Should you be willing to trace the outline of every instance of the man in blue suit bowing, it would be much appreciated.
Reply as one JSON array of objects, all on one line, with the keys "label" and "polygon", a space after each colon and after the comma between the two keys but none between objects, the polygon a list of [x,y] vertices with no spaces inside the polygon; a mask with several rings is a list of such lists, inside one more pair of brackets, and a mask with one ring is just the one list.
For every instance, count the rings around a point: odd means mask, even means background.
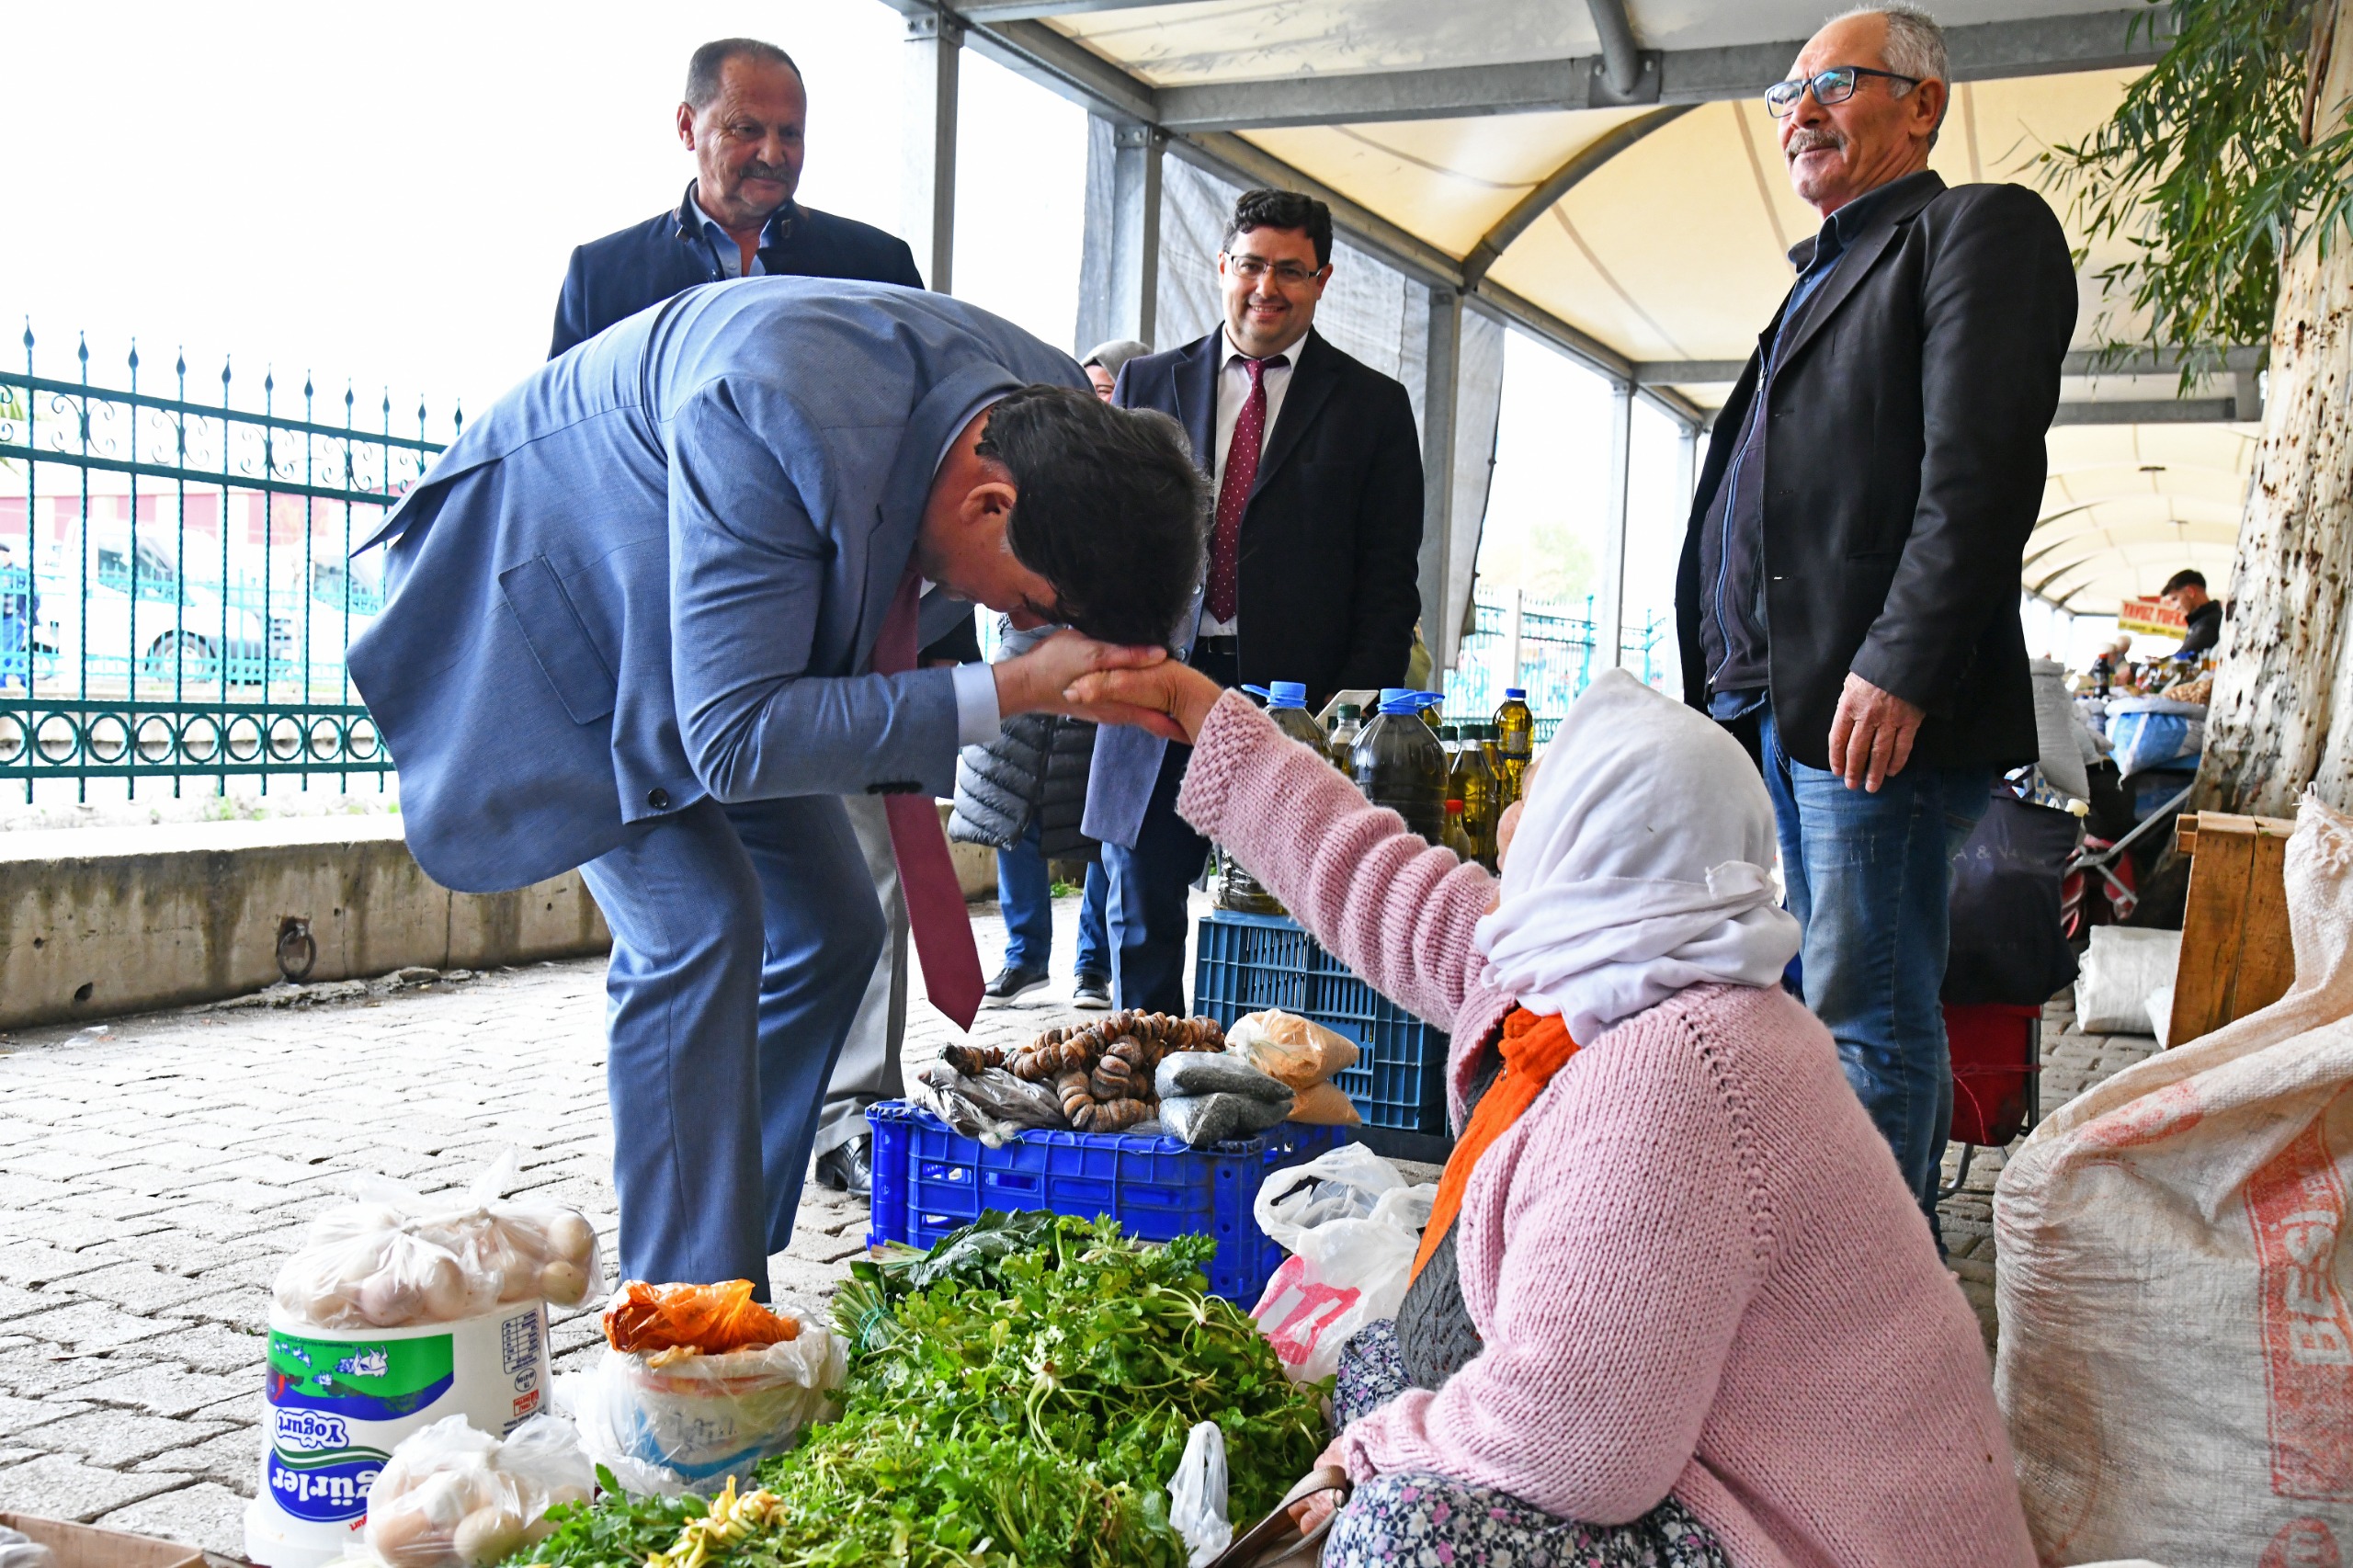
[{"label": "man in blue suit bowing", "polygon": [[[766,1259],[788,1243],[827,1076],[880,951],[884,925],[838,796],[883,794],[933,1000],[968,1025],[981,980],[931,798],[951,790],[959,744],[995,737],[1004,716],[1066,706],[1062,691],[1086,669],[1159,659],[1203,569],[1206,494],[1176,425],[1106,407],[1071,358],[974,306],[884,285],[766,277],[698,288],[618,324],[527,379],[452,446],[368,543],[390,542],[387,608],[348,655],[353,676],[399,763],[408,843],[428,874],[459,891],[503,891],[580,866],[612,929],[608,1062],[624,1273],[658,1281],[749,1278],[766,1293]],[[1069,631],[1000,665],[915,669],[925,581],[964,601]]]}]

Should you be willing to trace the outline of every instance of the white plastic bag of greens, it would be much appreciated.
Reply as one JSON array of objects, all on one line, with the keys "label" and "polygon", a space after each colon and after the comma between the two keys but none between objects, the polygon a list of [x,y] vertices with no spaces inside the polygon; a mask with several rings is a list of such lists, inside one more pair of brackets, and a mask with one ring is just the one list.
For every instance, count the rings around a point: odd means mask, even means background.
[{"label": "white plastic bag of greens", "polygon": [[2271,1006],[2126,1068],[2052,1113],[2006,1159],[1993,1204],[2000,1325],[1994,1384],[2009,1429],[2028,1521],[2043,1563],[2141,1557],[2174,1565],[2336,1563],[2353,1539],[2353,819],[2307,793],[2285,854],[2284,892],[2296,973],[2292,988]]},{"label": "white plastic bag of greens", "polygon": [[1260,1230],[1291,1254],[1269,1280],[1252,1314],[1293,1381],[1311,1382],[1336,1373],[1342,1346],[1358,1330],[1396,1314],[1410,1281],[1411,1267],[1438,1190],[1434,1185],[1409,1186],[1392,1165],[1358,1144],[1346,1144],[1302,1165],[1268,1173],[1255,1203],[1254,1215]]},{"label": "white plastic bag of greens", "polygon": [[573,1413],[590,1458],[610,1469],[627,1492],[674,1496],[691,1491],[707,1495],[719,1492],[732,1474],[747,1485],[758,1461],[792,1445],[807,1426],[837,1415],[830,1396],[847,1379],[846,1346],[817,1315],[781,1304],[775,1309],[800,1321],[798,1337],[774,1345],[717,1354],[676,1350],[627,1354],[607,1348],[595,1370],[558,1379],[557,1402]]},{"label": "white plastic bag of greens", "polygon": [[367,1544],[388,1568],[484,1568],[543,1540],[555,1528],[544,1516],[557,1503],[588,1501],[594,1486],[593,1470],[570,1423],[544,1415],[532,1417],[504,1442],[471,1427],[463,1415],[453,1415],[418,1430],[401,1441],[369,1487],[367,1515]]},{"label": "white plastic bag of greens", "polygon": [[1205,1421],[1193,1426],[1176,1472],[1168,1483],[1169,1523],[1188,1547],[1189,1568],[1202,1568],[1226,1550],[1234,1535],[1228,1515],[1228,1480],[1227,1460],[1222,1431],[1213,1422]]}]

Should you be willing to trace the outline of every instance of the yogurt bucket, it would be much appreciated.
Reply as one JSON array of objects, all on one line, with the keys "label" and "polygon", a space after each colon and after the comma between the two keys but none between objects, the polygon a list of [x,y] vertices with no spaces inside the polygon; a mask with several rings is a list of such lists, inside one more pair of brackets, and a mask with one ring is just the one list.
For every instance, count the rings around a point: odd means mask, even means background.
[{"label": "yogurt bucket", "polygon": [[416,1429],[455,1414],[482,1432],[503,1438],[543,1408],[548,1374],[546,1305],[536,1299],[462,1320],[392,1329],[323,1329],[275,1308],[271,1312],[265,1383],[268,1422],[259,1488],[246,1513],[245,1556],[267,1568],[318,1568],[354,1549],[365,1526],[369,1487],[400,1441]]}]

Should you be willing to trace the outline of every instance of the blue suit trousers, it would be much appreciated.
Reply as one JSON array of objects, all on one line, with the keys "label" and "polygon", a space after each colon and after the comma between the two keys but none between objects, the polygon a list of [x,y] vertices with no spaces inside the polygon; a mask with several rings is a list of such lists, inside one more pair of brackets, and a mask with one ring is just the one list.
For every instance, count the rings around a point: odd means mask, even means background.
[{"label": "blue suit trousers", "polygon": [[788,1245],[830,1075],[887,937],[887,927],[847,816],[837,798],[813,795],[724,807],[710,800],[638,825],[625,843],[581,869],[615,938],[608,971],[608,1095],[614,1121],[621,1276],[657,1282],[748,1279],[767,1298],[767,1259]]}]

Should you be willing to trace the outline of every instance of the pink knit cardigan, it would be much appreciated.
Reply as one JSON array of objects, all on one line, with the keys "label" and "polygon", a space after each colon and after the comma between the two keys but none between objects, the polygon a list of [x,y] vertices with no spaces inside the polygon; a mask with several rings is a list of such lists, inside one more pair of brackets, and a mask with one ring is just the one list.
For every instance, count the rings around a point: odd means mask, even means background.
[{"label": "pink knit cardigan", "polygon": [[[1485,1349],[1437,1392],[1411,1391],[1347,1428],[1341,1442],[1352,1475],[1430,1471],[1499,1489],[1559,1517],[1608,1525],[1637,1519],[1672,1494],[1710,1526],[1737,1564],[2016,1566],[2034,1562],[1978,1327],[1818,1021],[1781,990],[1706,984],[1615,1025],[1582,1049],[1472,1175],[1456,1238],[1463,1297]],[[1325,762],[1229,691],[1205,722],[1177,804],[1186,821],[1223,845],[1356,973],[1421,1017],[1450,1026],[1449,1102],[1459,1125],[1464,1089],[1515,1001],[1483,985],[1472,930],[1495,896],[1495,879],[1412,835],[1394,813],[1372,807]]]}]

